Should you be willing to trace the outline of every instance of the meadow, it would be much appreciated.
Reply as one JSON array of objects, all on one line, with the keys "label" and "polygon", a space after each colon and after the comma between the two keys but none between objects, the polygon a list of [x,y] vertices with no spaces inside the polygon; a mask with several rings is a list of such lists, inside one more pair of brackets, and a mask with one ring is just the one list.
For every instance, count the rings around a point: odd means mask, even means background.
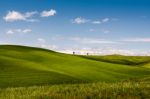
[{"label": "meadow", "polygon": [[127,82],[109,83],[99,83],[81,84],[70,84],[47,86],[40,86],[26,87],[12,88],[0,89],[0,98],[5,99],[149,99],[150,97],[150,81],[138,82],[129,81]]},{"label": "meadow", "polygon": [[116,55],[98,56],[94,56],[88,55],[90,56],[78,55],[70,55],[56,52],[49,50],[38,48],[22,46],[10,45],[1,45],[0,48],[0,98],[5,99],[58,99],[56,98],[63,99],[100,99],[98,98],[106,99],[104,98],[111,99],[126,99],[128,96],[128,99],[149,99],[150,86],[150,82],[149,78],[150,74],[150,56],[128,56]]}]

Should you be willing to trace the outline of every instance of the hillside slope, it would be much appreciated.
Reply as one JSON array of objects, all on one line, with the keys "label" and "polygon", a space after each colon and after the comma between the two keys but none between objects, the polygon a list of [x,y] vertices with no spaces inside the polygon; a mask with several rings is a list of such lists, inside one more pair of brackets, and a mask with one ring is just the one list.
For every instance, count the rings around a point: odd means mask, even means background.
[{"label": "hillside slope", "polygon": [[43,49],[30,47],[21,46],[7,45],[1,45],[0,48],[0,87],[10,87],[25,86],[40,85],[55,84],[70,83],[74,83],[95,82],[113,82],[131,78],[142,78],[150,75],[150,69],[145,68],[141,67],[131,66],[120,64],[111,63],[99,61],[97,61],[82,57],[78,56],[64,54],[51,51]]},{"label": "hillside slope", "polygon": [[142,66],[147,64],[150,63],[150,56],[129,56],[115,55],[108,55],[104,56],[80,56],[87,59],[89,59],[97,61],[101,61],[111,63],[121,64],[133,66]]}]

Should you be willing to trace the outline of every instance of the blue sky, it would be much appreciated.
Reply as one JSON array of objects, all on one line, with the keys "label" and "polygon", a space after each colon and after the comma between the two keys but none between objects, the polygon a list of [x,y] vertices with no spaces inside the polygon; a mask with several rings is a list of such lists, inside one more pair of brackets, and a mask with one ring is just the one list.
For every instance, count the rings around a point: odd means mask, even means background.
[{"label": "blue sky", "polygon": [[92,53],[101,51],[101,54],[110,53],[108,54],[120,53],[135,54],[139,53],[143,54],[143,53],[148,55],[150,52],[150,1],[148,0],[1,0],[0,3],[0,44],[15,44],[33,46],[48,48],[54,50],[66,52],[79,51]]}]

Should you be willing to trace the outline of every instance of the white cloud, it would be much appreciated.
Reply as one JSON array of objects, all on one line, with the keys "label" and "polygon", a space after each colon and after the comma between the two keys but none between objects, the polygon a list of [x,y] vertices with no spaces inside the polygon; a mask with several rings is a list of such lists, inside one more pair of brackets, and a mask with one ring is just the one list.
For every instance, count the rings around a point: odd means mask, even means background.
[{"label": "white cloud", "polygon": [[112,20],[110,18],[106,18],[99,20],[93,20],[87,19],[80,17],[78,17],[76,18],[73,20],[72,19],[72,23],[81,24],[87,23],[96,24],[101,24],[106,23]]},{"label": "white cloud", "polygon": [[22,14],[16,11],[9,11],[8,13],[4,18],[5,21],[11,22],[21,20],[26,20],[26,17]]},{"label": "white cloud", "polygon": [[107,29],[103,29],[99,30],[100,29],[95,29],[91,28],[90,30],[89,28],[89,32],[97,32],[107,34],[111,32],[111,31]]},{"label": "white cloud", "polygon": [[53,16],[56,14],[56,10],[52,9],[48,11],[43,11],[40,13],[39,13],[36,11],[29,12],[23,13],[22,13],[18,11],[10,11],[2,18],[7,22],[22,21],[32,22],[36,22],[40,20],[36,19],[31,18],[37,14],[42,17],[46,17]]},{"label": "white cloud", "polygon": [[13,30],[9,30],[5,33],[8,34],[14,34],[14,31]]},{"label": "white cloud", "polygon": [[73,23],[79,24],[83,24],[89,22],[89,20],[79,17],[75,18],[72,22]]},{"label": "white cloud", "polygon": [[145,42],[150,43],[150,38],[127,38],[129,39],[124,39],[120,41],[131,42]]},{"label": "white cloud", "polygon": [[107,18],[104,18],[103,20],[102,18],[102,23],[106,23],[107,22],[111,19]]},{"label": "white cloud", "polygon": [[94,21],[91,23],[96,24],[101,24],[103,22],[99,21]]},{"label": "white cloud", "polygon": [[36,14],[38,13],[36,11],[32,12],[28,12],[24,13],[24,14],[17,11],[9,11],[6,16],[3,17],[3,19],[7,22],[21,21],[29,21],[33,19],[29,19],[32,17]]},{"label": "white cloud", "polygon": [[109,18],[105,18],[101,20],[92,21],[92,24],[101,24],[106,23],[111,20]]},{"label": "white cloud", "polygon": [[56,10],[52,9],[48,11],[44,11],[41,13],[41,17],[48,17],[56,15],[57,11],[56,13]]},{"label": "white cloud", "polygon": [[83,38],[77,37],[73,37],[69,39],[75,41],[76,41],[80,43],[89,44],[117,44],[118,42],[106,40],[102,39],[92,38]]},{"label": "white cloud", "polygon": [[24,33],[28,33],[33,31],[30,29],[25,29],[21,31]]},{"label": "white cloud", "polygon": [[35,14],[39,14],[38,13],[37,11],[32,11],[34,12],[26,12],[25,15],[26,18],[29,18],[35,15]]},{"label": "white cloud", "polygon": [[19,34],[24,33],[29,33],[33,31],[30,29],[11,29],[7,31],[6,34],[10,34],[21,33]]}]

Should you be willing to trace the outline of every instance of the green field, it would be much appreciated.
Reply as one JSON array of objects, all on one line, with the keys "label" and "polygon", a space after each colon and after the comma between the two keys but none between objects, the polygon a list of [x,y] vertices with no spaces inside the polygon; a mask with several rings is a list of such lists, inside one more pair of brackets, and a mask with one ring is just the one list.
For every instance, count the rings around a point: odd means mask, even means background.
[{"label": "green field", "polygon": [[71,84],[66,85],[62,85],[44,86],[39,86],[27,87],[12,88],[0,89],[0,98],[5,99],[149,99],[150,97],[150,82],[145,82],[145,81],[143,82],[127,82],[111,83],[99,83],[81,84],[77,84],[69,85]]},{"label": "green field", "polygon": [[[114,84],[113,88],[109,90],[123,90],[121,86],[116,87],[119,81],[123,86],[125,85],[120,82],[125,81],[132,80],[147,79],[150,75],[150,57],[146,56],[123,56],[119,55],[97,56],[90,56],[72,55],[64,54],[44,49],[29,47],[22,46],[6,45],[1,45],[0,48],[0,96],[4,97],[6,93],[13,95],[11,91],[13,90],[15,96],[17,92],[25,91],[21,93],[28,94],[26,93],[31,93],[26,91],[35,90],[39,91],[40,90],[44,91],[43,95],[45,91],[55,92],[55,85],[56,87],[56,92],[60,88],[62,88],[62,95],[66,87],[69,87],[68,91],[78,90],[78,86],[87,87],[86,91],[96,89],[96,85],[99,88],[98,86],[103,87],[103,84],[107,86],[106,89],[112,84]],[[140,83],[138,88],[148,88],[150,91],[149,86],[149,80],[147,81],[144,80],[144,83]],[[95,87],[90,87],[92,83],[96,83]],[[38,92],[35,94],[32,93],[32,95],[38,96]],[[23,87],[17,89],[10,87]],[[73,89],[71,89],[71,85],[76,87]],[[132,91],[132,83],[131,85],[129,81],[130,86]],[[48,97],[48,92],[44,94]],[[135,87],[137,82],[133,84]],[[84,88],[80,91],[84,92]],[[69,96],[65,94],[63,97]],[[101,88],[96,90],[98,91],[102,89]],[[149,91],[145,91],[144,95],[145,93]],[[84,99],[85,97],[83,92]],[[134,90],[136,90],[136,86]],[[70,98],[74,96],[72,95]],[[31,87],[36,86],[38,87]],[[73,94],[72,92],[69,93]],[[76,95],[79,96],[80,94]],[[51,86],[50,87],[45,86]],[[103,89],[102,92],[103,94]],[[90,93],[93,94],[95,93]],[[46,98],[41,98],[44,99]]]}]

